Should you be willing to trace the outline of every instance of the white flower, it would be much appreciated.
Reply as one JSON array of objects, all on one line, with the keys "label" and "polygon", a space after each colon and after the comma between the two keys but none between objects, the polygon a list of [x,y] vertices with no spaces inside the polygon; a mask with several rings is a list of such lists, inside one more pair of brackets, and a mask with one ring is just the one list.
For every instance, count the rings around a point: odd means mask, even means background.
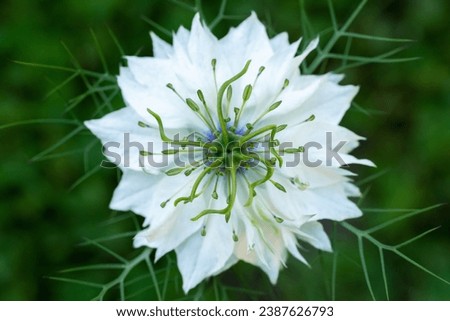
[{"label": "white flower", "polygon": [[174,249],[183,279],[183,288],[186,292],[208,277],[222,272],[240,260],[259,266],[274,284],[288,253],[306,263],[298,248],[299,240],[324,251],[331,251],[330,242],[320,222],[325,219],[338,221],[360,216],[362,212],[347,197],[359,195],[359,190],[349,181],[350,172],[342,168],[343,162],[373,165],[369,160],[359,160],[348,154],[363,138],[338,125],[358,90],[355,86],[342,86],[338,84],[343,77],[335,74],[315,75],[300,75],[299,66],[307,55],[317,46],[318,40],[312,41],[300,55],[296,56],[300,40],[290,45],[286,32],[269,39],[263,24],[253,14],[221,39],[217,39],[201,22],[197,14],[193,20],[191,32],[182,27],[173,35],[173,45],[168,44],[152,33],[154,57],[127,57],[128,66],[121,68],[118,80],[126,106],[99,119],[87,121],[86,126],[103,141],[106,156],[122,168],[123,176],[110,204],[111,209],[122,211],[130,210],[144,217],[144,229],[135,237],[134,245],[156,248],[156,260]]}]

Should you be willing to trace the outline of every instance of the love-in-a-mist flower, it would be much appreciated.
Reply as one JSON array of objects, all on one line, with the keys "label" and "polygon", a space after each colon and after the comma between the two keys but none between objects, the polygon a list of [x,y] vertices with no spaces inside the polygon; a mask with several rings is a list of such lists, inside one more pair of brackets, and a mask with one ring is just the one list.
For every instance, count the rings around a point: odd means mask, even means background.
[{"label": "love-in-a-mist flower", "polygon": [[127,66],[121,68],[118,81],[126,106],[99,119],[87,121],[86,126],[104,143],[104,154],[121,168],[123,175],[110,204],[111,209],[122,211],[130,210],[144,217],[144,229],[135,236],[134,245],[155,248],[155,260],[175,249],[179,269],[183,278],[183,288],[186,292],[208,277],[216,275],[241,260],[260,267],[274,284],[289,252],[300,261],[307,263],[299,250],[300,242],[305,242],[320,250],[331,251],[330,242],[321,224],[321,220],[342,220],[360,216],[361,212],[348,197],[360,195],[348,177],[352,174],[341,166],[351,163],[372,164],[369,160],[359,160],[348,154],[363,138],[338,125],[358,90],[355,86],[338,84],[343,76],[333,74],[315,75],[301,75],[299,65],[318,44],[318,40],[312,41],[301,54],[297,55],[300,40],[290,45],[286,32],[269,39],[262,23],[253,14],[236,28],[232,28],[224,38],[217,39],[196,15],[190,31],[182,27],[173,35],[173,45],[168,44],[152,33],[154,57],[127,57]]}]

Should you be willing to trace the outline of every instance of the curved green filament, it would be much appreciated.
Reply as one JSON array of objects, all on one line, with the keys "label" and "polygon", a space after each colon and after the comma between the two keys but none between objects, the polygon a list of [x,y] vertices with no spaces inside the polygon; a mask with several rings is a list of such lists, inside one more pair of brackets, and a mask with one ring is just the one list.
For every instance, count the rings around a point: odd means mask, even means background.
[{"label": "curved green filament", "polygon": [[163,142],[172,142],[172,140],[166,136],[162,121],[158,114],[157,114],[151,110],[152,109],[147,108],[147,112],[154,117],[158,124],[158,125],[160,136]]},{"label": "curved green filament", "polygon": [[276,133],[277,126],[275,125],[267,125],[257,130],[252,133],[242,137],[239,141],[240,146],[241,145],[246,142],[252,139],[253,138],[258,136],[266,132],[271,131],[271,142],[274,138]]},{"label": "curved green filament", "polygon": [[219,210],[217,209],[208,209],[204,210],[190,220],[195,221],[208,214],[221,214],[225,215],[225,220],[228,222],[231,216],[231,211],[234,205],[236,199],[237,193],[237,179],[236,181],[237,168],[233,166],[231,170],[230,171],[230,179],[229,188],[230,192],[228,204],[225,208]]},{"label": "curved green filament", "polygon": [[266,160],[261,160],[265,166],[266,170],[266,175],[261,179],[256,181],[249,186],[249,197],[247,201],[244,205],[245,207],[250,206],[253,200],[255,187],[256,187],[270,180],[271,177],[273,176],[274,170],[273,166]]},{"label": "curved green filament", "polygon": [[201,174],[198,176],[192,188],[191,193],[188,197],[182,197],[178,198],[174,201],[174,205],[176,206],[182,201],[187,202],[191,202],[201,194],[196,195],[197,190],[201,182],[205,176],[213,170],[215,169],[222,164],[223,160],[221,159],[217,159],[217,160],[207,167],[205,167]]},{"label": "curved green filament", "polygon": [[228,87],[230,85],[245,74],[247,71],[252,60],[248,60],[245,65],[243,69],[240,72],[223,83],[219,89],[217,96],[217,112],[222,132],[223,138],[225,145],[228,143],[228,136],[227,127],[224,115],[223,114],[222,106],[223,98],[224,94]]}]

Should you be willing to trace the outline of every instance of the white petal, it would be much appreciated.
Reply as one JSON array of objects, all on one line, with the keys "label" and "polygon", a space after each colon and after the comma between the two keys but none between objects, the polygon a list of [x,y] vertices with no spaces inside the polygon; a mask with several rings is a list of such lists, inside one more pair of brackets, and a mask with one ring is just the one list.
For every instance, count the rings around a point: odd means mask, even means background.
[{"label": "white petal", "polygon": [[[211,66],[209,64],[214,57],[218,40],[211,32],[208,28],[204,26],[200,20],[200,15],[197,13],[194,17],[192,24],[189,40],[187,46],[191,62],[196,65],[197,68],[204,65]],[[210,72],[213,70],[209,68]]]},{"label": "white petal", "polygon": [[[267,215],[274,215],[285,220],[285,222],[295,226],[299,226],[310,219],[310,213],[299,208],[297,202],[292,198],[291,191],[292,189],[296,194],[298,189],[287,180],[281,180],[276,176],[272,178],[278,183],[282,184],[286,191],[285,193],[269,183],[265,184],[265,186],[256,189],[258,194],[254,200],[256,204],[260,205],[267,210]],[[275,221],[274,217],[272,221]]]},{"label": "white petal", "polygon": [[[203,224],[203,218],[193,222],[191,219],[205,209],[209,207],[210,200],[205,197],[198,197],[194,201],[185,204],[181,203],[175,206],[175,200],[179,197],[189,196],[195,181],[201,171],[192,173],[188,178],[181,174],[174,176],[167,177],[161,180],[154,190],[154,193],[147,197],[155,199],[154,206],[144,213],[145,219],[144,226],[150,224],[149,228],[142,232],[136,237],[136,241],[141,245],[145,245],[153,248],[157,248],[156,260],[166,253],[174,249],[178,246],[194,233],[198,232]],[[163,208],[160,203],[168,201]]]},{"label": "white petal", "polygon": [[346,219],[358,217],[362,215],[361,211],[352,201],[348,200],[346,191],[341,183],[330,186],[312,189],[308,189],[304,191],[299,191],[298,198],[298,202],[308,209],[309,213],[315,214],[314,219],[318,220],[325,219],[329,219],[337,221],[341,221]]},{"label": "white petal", "polygon": [[332,251],[331,244],[327,235],[324,230],[322,225],[319,222],[314,221],[305,223],[297,234],[298,238],[309,243],[316,248],[321,250],[330,252]]},{"label": "white petal", "polygon": [[[144,57],[126,56],[128,68],[123,67],[121,70],[121,74],[119,77],[120,85],[122,81],[121,78],[126,78],[123,80],[137,81],[138,83],[147,87],[156,86],[163,88],[169,83],[171,79],[175,78],[175,73],[172,65],[169,59],[163,59],[151,57]],[[163,93],[166,94],[170,93],[167,87]],[[131,74],[126,74],[127,70],[131,72]],[[146,105],[148,109],[150,106]]]},{"label": "white petal", "polygon": [[154,58],[148,58],[128,57],[129,68],[121,67],[118,82],[121,89],[124,100],[142,117],[150,124],[157,126],[155,119],[148,113],[147,109],[150,109],[158,114],[162,119],[164,126],[168,128],[191,130],[193,131],[200,128],[204,128],[203,124],[191,109],[173,92],[167,86],[168,83],[173,83],[176,89],[177,85],[176,78],[169,61],[161,60]]},{"label": "white petal", "polygon": [[[279,108],[269,113],[264,119],[262,123],[265,124],[273,123],[282,124],[295,125],[309,117],[310,115],[305,117],[302,109],[302,105],[318,92],[322,83],[327,79],[324,77],[318,77],[308,82],[301,82],[297,81],[303,77],[291,78],[290,80],[295,83],[289,85],[277,100],[283,101]],[[291,118],[288,117],[289,114]],[[294,114],[296,118],[294,119]]]},{"label": "white petal", "polygon": [[138,233],[135,238],[134,247],[145,246],[157,249],[155,256],[155,261],[159,260],[165,254],[175,249],[182,244],[187,241],[188,238],[195,234],[200,234],[200,230],[202,226],[202,220],[197,221],[195,222],[191,221],[192,216],[192,212],[188,212],[184,207],[173,208],[165,209],[153,214],[153,218],[150,227]]},{"label": "white petal", "polygon": [[248,218],[241,218],[246,226],[239,235],[239,240],[236,245],[234,253],[236,257],[246,262],[260,267],[269,277],[270,281],[274,284],[278,278],[279,272],[285,261],[287,253],[279,227],[267,221],[267,218],[262,218],[260,213],[254,213]]},{"label": "white petal", "polygon": [[[241,119],[241,124],[251,123],[263,112],[265,112],[274,102],[279,100],[277,96],[283,86],[285,79],[291,79],[294,77],[299,75],[298,67],[300,62],[296,62],[293,58],[297,50],[300,41],[298,41],[281,50],[276,51],[267,61],[263,62],[264,70],[253,88],[252,95],[246,107]],[[247,75],[242,78],[242,85],[249,83],[252,84],[259,69],[260,65],[253,64],[253,70],[249,71]],[[238,94],[239,99],[242,98]]]},{"label": "white petal", "polygon": [[150,151],[155,153],[159,153],[163,147],[158,131],[153,128],[143,128],[138,126],[138,122],[144,120],[132,109],[127,107],[110,113],[99,119],[91,120],[85,122],[86,127],[90,129],[95,135],[101,139],[104,149],[104,155],[112,162],[122,168],[127,168],[139,171],[145,170],[152,173],[157,173],[163,170],[169,165],[169,158],[165,156],[165,160],[160,156],[145,157],[140,154],[141,151]]},{"label": "white petal", "polygon": [[302,76],[297,78],[291,79],[291,83],[279,98],[282,102],[279,108],[267,115],[262,124],[274,123],[279,124],[297,125],[313,115],[318,122],[327,123],[336,125],[342,120],[343,116],[350,106],[352,100],[358,91],[358,87],[350,85],[343,86],[336,83],[342,79],[339,75],[327,74],[322,76],[310,75]]},{"label": "white petal", "polygon": [[191,32],[182,26],[180,26],[176,33],[173,36],[173,46],[176,47],[176,44],[182,47],[185,47],[189,40],[190,33]]},{"label": "white petal", "polygon": [[[119,184],[115,190],[110,205],[111,210],[126,211],[130,210],[136,213],[144,216],[148,213],[160,209],[160,204],[162,200],[160,201],[154,197],[149,197],[150,195],[154,195],[158,191],[158,187],[164,179],[168,179],[165,174],[155,175],[147,174],[141,171],[134,171],[125,169]],[[167,197],[162,199],[164,200],[168,198]]]},{"label": "white petal", "polygon": [[300,62],[301,62],[318,46],[319,42],[319,38],[315,38],[310,42],[302,53],[298,56],[295,58]]},{"label": "white petal", "polygon": [[315,167],[311,167],[307,166],[300,161],[300,157],[298,157],[298,163],[293,160],[291,161],[286,161],[284,165],[281,169],[281,172],[287,176],[294,179],[299,188],[302,189],[322,187],[336,184],[337,183],[345,183],[350,179],[346,176],[355,175],[350,172],[341,168],[321,166]]},{"label": "white petal", "polygon": [[[311,115],[314,114],[318,121],[326,122],[332,124],[337,124],[342,120],[343,116],[350,106],[353,99],[356,95],[359,89],[357,86],[349,85],[342,86],[336,83],[336,80],[340,78],[332,75],[326,78],[327,81],[321,83],[320,87],[314,95],[301,106],[302,115],[299,114],[298,116],[305,119]],[[314,76],[317,77],[325,77],[323,76]]]},{"label": "white petal", "polygon": [[274,37],[270,39],[270,41],[273,51],[276,51],[287,47],[290,45],[287,32],[283,32],[279,34],[278,34]]},{"label": "white petal", "polygon": [[263,24],[258,19],[255,13],[252,13],[250,17],[243,21],[238,27],[230,29],[229,33],[226,36],[219,40],[220,46],[223,51],[223,55],[227,60],[233,71],[237,73],[241,69],[247,60],[252,60],[252,65],[256,65],[257,70],[273,53],[272,47],[265,28]]},{"label": "white petal", "polygon": [[267,187],[272,199],[280,198],[280,208],[294,208],[293,212],[298,218],[298,222],[305,222],[305,219],[310,220],[312,216],[314,220],[329,219],[338,221],[361,216],[362,214],[358,207],[347,198],[348,194],[348,187],[340,182],[330,185],[314,188],[307,188],[303,190],[298,189],[287,177],[284,177],[280,174],[275,174],[273,179],[283,185],[288,193],[284,193],[268,184]]},{"label": "white petal", "polygon": [[194,234],[176,248],[178,266],[183,278],[183,289],[186,293],[206,278],[213,275],[224,268],[224,266],[229,264],[229,260],[232,255],[234,246],[232,238],[232,232],[229,225],[227,224],[222,216],[212,216],[207,218],[206,231],[206,235],[202,237],[200,233]]},{"label": "white petal", "polygon": [[344,184],[344,188],[345,194],[349,197],[360,197],[361,195],[359,188],[355,185],[351,183],[347,182],[345,183]]},{"label": "white petal", "polygon": [[[288,148],[301,146],[305,147],[305,152],[301,153],[301,160],[304,165],[312,167],[324,166],[339,167],[354,163],[373,166],[373,163],[367,160],[359,160],[353,156],[347,154],[355,148],[358,144],[358,140],[365,139],[357,135],[346,128],[313,120],[303,123],[297,126],[287,128],[277,136]],[[293,157],[297,157],[298,155],[287,155],[286,160],[291,162]]]},{"label": "white petal", "polygon": [[306,260],[300,253],[298,249],[297,242],[297,238],[296,238],[294,233],[290,231],[284,231],[283,234],[283,240],[286,247],[289,252],[290,253],[296,258],[303,263],[307,265],[308,265],[307,261]]},{"label": "white petal", "polygon": [[154,57],[159,58],[168,58],[173,54],[173,50],[172,46],[157,36],[154,32],[150,32],[150,34],[152,41],[153,53]]}]

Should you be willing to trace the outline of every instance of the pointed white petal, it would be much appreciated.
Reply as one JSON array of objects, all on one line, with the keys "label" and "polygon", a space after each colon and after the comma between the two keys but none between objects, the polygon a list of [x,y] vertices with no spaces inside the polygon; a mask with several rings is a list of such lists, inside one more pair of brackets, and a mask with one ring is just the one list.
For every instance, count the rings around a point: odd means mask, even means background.
[{"label": "pointed white petal", "polygon": [[309,167],[302,163],[299,156],[297,158],[298,162],[295,161],[295,157],[290,160],[286,160],[285,165],[279,170],[288,177],[293,179],[298,188],[303,189],[322,187],[336,184],[337,183],[344,183],[350,180],[347,176],[355,175],[353,173],[341,168],[323,166],[313,167]]},{"label": "pointed white petal", "polygon": [[[119,184],[115,190],[110,205],[111,210],[126,211],[130,210],[136,213],[144,216],[148,213],[159,209],[159,204],[162,202],[155,198],[148,196],[156,194],[158,187],[162,182],[166,178],[164,174],[154,175],[148,174],[142,171],[134,171],[125,169]],[[168,198],[167,197],[162,199],[164,200]]]},{"label": "pointed white petal", "polygon": [[[200,230],[204,224],[205,217],[195,221],[190,220],[204,209],[211,207],[210,200],[206,197],[198,197],[194,201],[185,204],[181,203],[175,206],[174,202],[178,197],[190,195],[193,184],[200,173],[193,172],[188,178],[181,174],[176,176],[166,177],[154,188],[154,192],[150,198],[156,200],[153,207],[148,210],[145,214],[146,219],[143,226],[150,224],[150,227],[138,234],[135,239],[135,245],[143,245],[157,249],[155,257],[156,260],[168,252],[178,247],[192,235],[196,233],[200,234]],[[160,207],[160,202],[167,201],[164,207]]]},{"label": "pointed white petal", "polygon": [[309,213],[315,214],[314,219],[318,220],[325,219],[329,219],[337,221],[341,221],[346,219],[358,217],[362,215],[361,210],[351,201],[347,197],[348,195],[342,184],[336,184],[334,185],[312,189],[308,189],[304,191],[299,191],[298,196],[302,198],[297,201],[307,208]]},{"label": "pointed white petal", "polygon": [[229,260],[232,255],[234,246],[232,238],[232,232],[229,225],[227,224],[222,216],[212,216],[207,218],[206,229],[206,235],[202,237],[200,233],[194,234],[176,248],[178,266],[183,278],[183,289],[186,293],[191,289],[200,283],[204,279],[213,275],[224,268],[224,266],[229,264]]},{"label": "pointed white petal", "polygon": [[347,85],[343,86],[336,83],[339,78],[332,74],[328,76],[308,76],[313,78],[318,77],[326,77],[326,81],[322,82],[315,95],[314,95],[299,107],[302,113],[298,115],[299,119],[306,118],[313,114],[314,114],[318,121],[325,122],[332,124],[338,124],[342,119],[344,114],[350,106],[353,99],[356,95],[359,89],[359,87],[351,85]]},{"label": "pointed white petal", "polygon": [[[252,95],[241,118],[241,124],[251,123],[262,113],[266,111],[274,102],[283,99],[277,96],[280,92],[285,80],[294,78],[299,75],[299,63],[293,59],[298,48],[300,41],[298,41],[281,50],[277,51],[262,64],[265,68],[259,77],[253,88]],[[252,84],[261,65],[254,64],[248,73],[248,75],[243,77],[242,84]],[[238,99],[242,98],[238,94]],[[263,126],[264,124],[259,125]]]},{"label": "pointed white petal", "polygon": [[307,265],[309,265],[306,260],[300,253],[298,249],[297,243],[297,239],[294,233],[287,230],[283,232],[283,240],[286,247],[289,252],[290,253],[297,259],[303,263]]},{"label": "pointed white petal", "polygon": [[336,125],[342,120],[343,116],[350,106],[353,99],[358,91],[358,87],[350,85],[343,86],[336,83],[342,79],[341,75],[328,74],[318,76],[314,75],[307,75],[292,79],[290,84],[285,91],[279,98],[283,102],[281,106],[273,112],[268,114],[263,123],[278,123],[287,124],[292,126],[301,123],[314,114],[316,121]]},{"label": "pointed white petal", "polygon": [[[356,163],[371,166],[374,164],[367,160],[359,160],[353,156],[347,154],[355,148],[358,144],[358,140],[365,139],[357,135],[346,128],[321,122],[315,120],[302,123],[297,126],[287,128],[282,132],[278,136],[286,147],[293,147],[304,146],[305,152],[301,153],[301,162],[305,165],[310,167],[327,166],[335,167],[346,166],[352,163]],[[287,155],[286,160],[290,162],[298,159],[298,154],[293,155]]]},{"label": "pointed white petal", "polygon": [[251,59],[257,70],[273,53],[271,44],[264,26],[258,19],[255,13],[252,13],[250,17],[243,21],[238,27],[230,29],[229,33],[226,36],[219,40],[220,47],[223,53],[222,58],[226,59],[232,70],[236,73],[241,69],[246,61]]},{"label": "pointed white petal", "polygon": [[138,125],[138,122],[144,120],[130,108],[127,107],[110,113],[99,119],[90,120],[85,122],[86,127],[88,128],[102,141],[104,149],[104,155],[112,162],[116,165],[122,168],[127,168],[139,171],[145,170],[152,173],[157,173],[163,170],[168,164],[169,157],[164,158],[167,162],[166,165],[161,156],[142,156],[140,152],[145,151],[156,153],[160,152],[163,146],[157,130],[153,128],[143,128]]},{"label": "pointed white petal", "polygon": [[[212,59],[218,57],[214,57],[215,51],[216,53],[217,39],[211,32],[208,28],[203,25],[200,19],[200,15],[197,13],[194,17],[192,24],[190,36],[189,40],[187,44],[187,48],[191,62],[196,65],[197,68],[204,65],[208,66]],[[209,68],[210,72],[212,70]]]},{"label": "pointed white petal", "polygon": [[298,232],[297,234],[298,238],[302,240],[307,242],[316,248],[321,250],[330,252],[332,251],[331,244],[327,235],[324,230],[322,225],[319,222],[313,221],[304,224]]},{"label": "pointed white petal", "polygon": [[319,38],[315,38],[310,42],[302,53],[298,56],[296,58],[299,62],[300,63],[318,46],[319,42]]},{"label": "pointed white petal", "polygon": [[236,257],[246,262],[260,267],[269,277],[270,281],[274,284],[278,277],[279,271],[283,265],[286,258],[287,252],[283,240],[281,231],[278,226],[269,221],[267,217],[262,217],[261,213],[255,212],[249,209],[247,214],[251,217],[242,217],[245,227],[239,235],[239,240],[236,245],[234,253]]},{"label": "pointed white petal", "polygon": [[359,188],[355,185],[351,183],[347,182],[343,184],[344,186],[344,190],[345,194],[349,197],[360,197],[361,195]]},{"label": "pointed white petal", "polygon": [[157,36],[154,32],[150,32],[150,35],[152,40],[153,52],[153,56],[157,58],[168,58],[173,54],[173,50],[172,46]]},{"label": "pointed white petal", "polygon": [[172,83],[178,91],[177,85],[176,78],[169,61],[161,60],[154,58],[148,58],[128,57],[129,68],[121,67],[118,79],[118,83],[122,91],[123,98],[127,103],[133,109],[150,124],[157,126],[155,119],[148,113],[147,108],[159,114],[166,128],[190,130],[204,128],[203,124],[191,109],[171,90],[167,86],[168,83]]},{"label": "pointed white petal", "polygon": [[290,45],[287,32],[283,32],[279,34],[278,34],[274,37],[270,39],[270,43],[274,52],[280,50],[281,50],[289,46]]},{"label": "pointed white petal", "polygon": [[182,244],[187,241],[188,238],[195,234],[200,234],[200,230],[202,226],[202,220],[195,222],[191,221],[192,216],[192,212],[188,212],[181,207],[159,210],[159,213],[153,213],[153,219],[150,225],[150,227],[138,233],[135,238],[134,243],[134,247],[144,246],[156,248],[155,261],[159,260],[165,254],[175,249]]}]

